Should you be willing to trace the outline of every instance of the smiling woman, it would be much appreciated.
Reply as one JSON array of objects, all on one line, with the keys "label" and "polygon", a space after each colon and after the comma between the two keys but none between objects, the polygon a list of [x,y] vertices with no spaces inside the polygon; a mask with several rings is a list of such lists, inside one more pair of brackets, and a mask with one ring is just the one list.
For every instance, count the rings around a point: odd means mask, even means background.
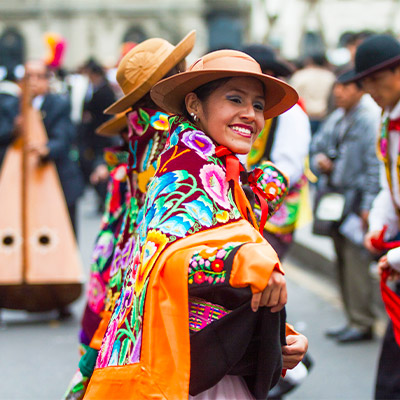
[{"label": "smiling woman", "polygon": [[[293,368],[302,358],[307,348],[307,339],[285,327],[286,286],[279,260],[274,250],[258,231],[259,226],[239,180],[249,181],[263,212],[260,228],[280,204],[288,186],[287,178],[270,163],[248,175],[234,153],[247,153],[264,124],[264,119],[278,115],[297,102],[297,93],[285,83],[261,73],[260,65],[242,52],[224,50],[208,54],[191,66],[188,71],[163,80],[152,89],[152,98],[158,106],[174,115],[169,118],[169,138],[165,150],[158,159],[155,175],[150,184],[140,218],[137,242],[124,276],[123,287],[106,331],[95,369],[85,399],[113,398],[136,399],[158,398],[167,399],[265,399],[270,388],[278,381],[282,368]],[[282,345],[290,348],[288,357],[282,355]],[[290,337],[286,346],[285,333]]]}]

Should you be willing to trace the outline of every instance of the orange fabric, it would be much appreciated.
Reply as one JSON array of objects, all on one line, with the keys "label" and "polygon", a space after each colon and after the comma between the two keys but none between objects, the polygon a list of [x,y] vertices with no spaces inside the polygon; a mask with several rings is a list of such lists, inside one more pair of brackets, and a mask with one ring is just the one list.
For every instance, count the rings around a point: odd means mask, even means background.
[{"label": "orange fabric", "polygon": [[[190,368],[190,341],[188,325],[188,296],[187,279],[189,260],[197,250],[208,246],[216,247],[227,242],[253,242],[269,246],[264,239],[245,219],[220,227],[200,232],[177,241],[165,250],[158,259],[151,274],[145,304],[141,357],[139,363],[125,366],[111,366],[95,370],[91,379],[84,400],[118,399],[131,400],[146,399],[188,399]],[[265,281],[265,275],[279,262],[277,256],[273,257],[271,248],[270,260],[272,265],[266,265],[264,256],[264,268],[253,268],[250,273],[244,273],[248,268],[249,259],[245,257],[245,249],[238,259],[234,260],[235,277],[234,283],[239,287],[249,284],[258,287],[257,282]],[[254,249],[249,249],[252,255]],[[241,282],[242,277],[247,282]]]},{"label": "orange fabric", "polygon": [[103,311],[102,314],[102,319],[90,343],[90,347],[97,350],[100,350],[101,344],[109,322],[111,317],[111,312],[109,311]]},{"label": "orange fabric", "polygon": [[[280,273],[281,271],[279,260],[275,251],[269,243],[265,242],[263,243],[249,243],[242,246],[235,255],[230,280],[231,287],[241,287],[250,286],[253,293],[261,292],[265,288],[272,273],[276,266],[278,266]],[[259,277],[258,280],[254,278]]]},{"label": "orange fabric", "polygon": [[287,323],[286,324],[286,336],[293,335],[299,335],[299,333],[295,330],[293,326]]}]

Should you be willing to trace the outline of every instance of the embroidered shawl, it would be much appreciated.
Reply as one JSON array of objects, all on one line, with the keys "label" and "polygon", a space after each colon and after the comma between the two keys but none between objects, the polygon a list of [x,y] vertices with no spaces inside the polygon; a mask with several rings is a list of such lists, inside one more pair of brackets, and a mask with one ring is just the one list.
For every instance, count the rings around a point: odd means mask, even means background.
[{"label": "embroidered shawl", "polygon": [[[243,190],[231,180],[227,181],[226,158],[216,156],[216,144],[206,135],[181,117],[170,117],[170,134],[167,148],[157,160],[157,167],[154,177],[150,182],[144,204],[137,217],[138,227],[138,236],[133,246],[133,250],[125,260],[126,270],[117,271],[120,294],[114,298],[111,317],[104,335],[95,370],[84,399],[139,398],[187,398],[190,374],[190,356],[188,306],[188,283],[219,286],[227,283],[236,288],[250,288],[253,293],[264,289],[273,270],[281,267],[275,252],[252,224],[255,219]],[[265,174],[258,175],[257,184],[263,191],[273,180],[275,191],[268,205],[270,210],[279,207],[287,188],[287,180],[271,163],[264,166]],[[221,263],[204,263],[202,270],[188,271],[197,253],[226,251],[228,245],[238,248],[229,269]]]}]

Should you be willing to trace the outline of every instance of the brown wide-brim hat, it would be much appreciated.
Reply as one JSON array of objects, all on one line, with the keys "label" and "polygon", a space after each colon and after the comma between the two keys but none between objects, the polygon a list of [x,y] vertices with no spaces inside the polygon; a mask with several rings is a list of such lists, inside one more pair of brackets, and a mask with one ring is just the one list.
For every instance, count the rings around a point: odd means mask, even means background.
[{"label": "brown wide-brim hat", "polygon": [[104,111],[107,114],[116,114],[124,111],[131,107],[139,100],[149,92],[153,85],[163,78],[173,67],[186,58],[193,48],[195,43],[195,31],[190,31],[175,47],[166,40],[159,38],[152,38],[144,41],[137,45],[124,56],[118,66],[116,78],[124,94],[122,98],[118,100]]},{"label": "brown wide-brim hat", "polygon": [[163,80],[156,84],[151,91],[151,96],[154,102],[165,111],[172,114],[182,114],[184,107],[184,100],[186,95],[202,85],[218,79],[230,77],[252,77],[257,79],[262,82],[265,88],[265,104],[264,115],[265,119],[273,118],[283,113],[297,103],[298,99],[298,94],[290,85],[276,78],[262,73],[260,65],[250,56],[240,51],[232,50],[220,50],[209,53],[191,65],[187,71],[173,76]]},{"label": "brown wide-brim hat", "polygon": [[127,128],[127,119],[126,115],[129,109],[127,111],[116,115],[105,122],[99,126],[96,130],[96,134],[103,136],[115,136],[121,133],[125,129]]}]

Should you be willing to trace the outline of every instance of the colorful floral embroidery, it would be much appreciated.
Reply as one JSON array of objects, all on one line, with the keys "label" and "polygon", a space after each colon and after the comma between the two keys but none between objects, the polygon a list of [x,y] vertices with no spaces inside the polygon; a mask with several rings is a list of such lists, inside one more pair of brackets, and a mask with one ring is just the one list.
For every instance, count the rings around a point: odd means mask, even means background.
[{"label": "colorful floral embroidery", "polygon": [[226,276],[226,272],[224,263],[233,249],[237,247],[238,243],[229,243],[222,248],[211,248],[195,253],[192,257],[189,263],[189,269],[188,280],[189,284],[201,284],[205,282],[208,284],[224,283]]},{"label": "colorful floral embroidery", "polygon": [[[123,365],[138,362],[140,355],[146,293],[151,273],[161,253],[174,242],[189,235],[235,221],[242,217],[236,205],[231,185],[227,182],[224,163],[215,155],[215,144],[203,133],[197,130],[187,121],[179,117],[173,117],[169,120],[171,127],[171,134],[168,146],[158,161],[155,176],[148,184],[148,193],[140,206],[140,211],[135,220],[138,235],[134,250],[129,252],[129,261],[125,261],[124,266],[128,265],[124,273],[118,267],[113,278],[121,289],[121,294],[116,302],[115,292],[108,295],[109,301],[116,303],[98,361],[99,368],[109,365]],[[206,249],[192,256],[188,275],[189,285],[210,285],[223,284],[227,278],[227,259],[238,243],[229,243],[222,248]],[[270,180],[277,186],[277,200],[287,182],[277,176]]]},{"label": "colorful floral embroidery", "polygon": [[182,136],[182,142],[192,149],[196,151],[200,156],[206,160],[215,153],[215,146],[212,141],[212,140],[207,137],[203,132],[197,131],[186,131]]},{"label": "colorful floral embroidery", "polygon": [[92,273],[90,278],[88,290],[88,305],[95,313],[99,314],[103,310],[104,306],[104,302],[106,295],[106,288],[104,280],[100,273]]},{"label": "colorful floral embroidery", "polygon": [[168,119],[168,115],[164,113],[158,112],[150,118],[150,123],[152,127],[158,130],[163,130],[165,131],[169,129]]},{"label": "colorful floral embroidery", "polygon": [[128,127],[129,137],[132,137],[137,135],[140,136],[144,133],[144,125],[143,121],[139,119],[139,115],[137,111],[136,110],[127,114],[128,123]]},{"label": "colorful floral embroidery", "polygon": [[225,173],[223,169],[217,165],[211,164],[206,164],[201,168],[199,175],[205,190],[209,195],[212,198],[221,206],[226,209],[230,208],[229,200],[227,195],[228,189],[228,184]]},{"label": "colorful floral embroidery", "polygon": [[167,243],[168,243],[168,239],[166,235],[158,231],[154,230],[150,230],[147,236],[146,242],[142,248],[140,264],[138,268],[137,276],[135,282],[135,293],[140,294],[146,280],[158,256],[164,248]]}]

